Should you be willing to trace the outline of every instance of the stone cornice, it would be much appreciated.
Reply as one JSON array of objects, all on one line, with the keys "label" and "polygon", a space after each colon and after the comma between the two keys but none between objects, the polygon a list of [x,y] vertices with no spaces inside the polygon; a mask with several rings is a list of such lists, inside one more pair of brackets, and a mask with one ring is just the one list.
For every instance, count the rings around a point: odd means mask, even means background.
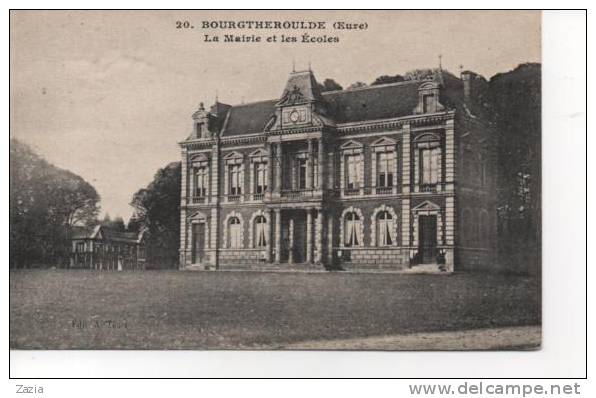
[{"label": "stone cornice", "polygon": [[383,119],[353,123],[339,124],[336,129],[340,133],[349,133],[357,131],[373,131],[385,129],[399,128],[405,124],[416,125],[433,124],[447,120],[452,118],[456,111],[448,111],[433,114],[413,115],[398,118],[388,119]]}]

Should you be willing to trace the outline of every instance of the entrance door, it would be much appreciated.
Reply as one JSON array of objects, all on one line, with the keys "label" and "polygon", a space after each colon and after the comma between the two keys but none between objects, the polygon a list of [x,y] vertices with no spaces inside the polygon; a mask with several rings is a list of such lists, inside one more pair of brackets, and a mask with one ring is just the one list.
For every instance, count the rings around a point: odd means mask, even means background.
[{"label": "entrance door", "polygon": [[197,264],[202,263],[204,258],[205,238],[205,223],[196,223],[192,225],[192,263]]},{"label": "entrance door", "polygon": [[432,263],[436,261],[436,241],[437,237],[436,216],[432,215],[421,215],[419,218],[419,247],[421,254],[422,263]]},{"label": "entrance door", "polygon": [[302,263],[306,261],[306,224],[305,215],[299,213],[294,219],[294,262],[297,263]]}]

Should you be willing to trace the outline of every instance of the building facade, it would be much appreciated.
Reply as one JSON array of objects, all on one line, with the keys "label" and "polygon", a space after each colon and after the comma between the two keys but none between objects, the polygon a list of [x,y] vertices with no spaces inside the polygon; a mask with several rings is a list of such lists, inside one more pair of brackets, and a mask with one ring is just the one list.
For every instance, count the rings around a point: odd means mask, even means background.
[{"label": "building facade", "polygon": [[72,232],[71,239],[70,268],[76,268],[102,270],[140,270],[145,269],[146,256],[145,233],[125,232],[116,231],[104,226],[97,226],[92,229],[81,227],[75,227]]},{"label": "building facade", "polygon": [[207,111],[202,105],[193,115],[193,133],[180,144],[182,150],[180,266],[210,269],[242,268],[275,269],[403,269],[425,264],[448,271],[489,267],[494,254],[496,233],[494,133],[481,100],[486,80],[471,72],[462,72],[460,78],[438,70],[423,79],[322,93],[312,71],[291,72],[280,99],[232,106],[217,102]]}]

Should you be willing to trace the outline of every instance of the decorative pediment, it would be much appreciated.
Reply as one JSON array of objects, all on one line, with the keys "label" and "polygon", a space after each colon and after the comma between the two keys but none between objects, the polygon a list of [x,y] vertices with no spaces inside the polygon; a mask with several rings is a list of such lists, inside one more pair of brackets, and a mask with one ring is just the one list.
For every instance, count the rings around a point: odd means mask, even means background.
[{"label": "decorative pediment", "polygon": [[268,154],[266,150],[262,148],[260,148],[254,151],[249,154],[250,157],[254,157],[267,156],[267,154]]},{"label": "decorative pediment", "polygon": [[226,160],[239,159],[237,158],[241,159],[244,157],[242,153],[235,151],[233,151],[224,156],[224,159]]},{"label": "decorative pediment", "polygon": [[416,213],[421,212],[438,212],[440,211],[440,207],[436,204],[432,202],[427,200],[412,209],[412,211]]},{"label": "decorative pediment", "polygon": [[190,161],[192,163],[199,163],[208,162],[209,160],[209,159],[204,153],[201,153],[191,156]]},{"label": "decorative pediment", "polygon": [[198,221],[206,221],[207,219],[206,215],[202,212],[201,211],[197,211],[193,213],[188,217],[189,220]]},{"label": "decorative pediment", "polygon": [[342,144],[340,148],[343,150],[354,149],[362,149],[363,147],[363,145],[359,142],[352,140],[351,140],[347,142],[343,144]]},{"label": "decorative pediment", "polygon": [[276,105],[279,106],[286,106],[291,105],[302,104],[308,102],[308,99],[304,95],[301,90],[296,84],[291,89],[286,91],[283,96]]},{"label": "decorative pediment", "polygon": [[440,138],[437,134],[431,133],[424,133],[422,134],[417,136],[414,140],[416,142],[425,142],[438,141],[441,139]]},{"label": "decorative pediment", "polygon": [[265,149],[261,148],[259,148],[249,154],[250,161],[254,163],[262,162],[266,162],[268,157],[268,153]]},{"label": "decorative pediment", "polygon": [[374,146],[381,146],[394,145],[398,142],[395,140],[387,137],[383,137],[375,141],[370,145]]},{"label": "decorative pediment", "polygon": [[426,90],[434,90],[439,89],[440,84],[434,81],[429,81],[420,85],[418,89],[419,91]]}]

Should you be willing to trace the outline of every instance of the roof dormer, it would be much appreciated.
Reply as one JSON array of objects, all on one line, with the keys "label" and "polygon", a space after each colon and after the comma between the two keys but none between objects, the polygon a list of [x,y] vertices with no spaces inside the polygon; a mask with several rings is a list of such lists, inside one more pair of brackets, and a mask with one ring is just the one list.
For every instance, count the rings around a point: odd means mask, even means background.
[{"label": "roof dormer", "polygon": [[209,111],[206,110],[203,103],[201,102],[197,110],[192,114],[193,124],[193,128],[192,139],[212,139],[217,135],[222,125],[230,106],[216,101]]},{"label": "roof dormer", "polygon": [[308,126],[314,124],[320,124],[320,118],[316,114],[325,115],[325,102],[320,90],[319,85],[312,71],[308,71],[292,72],[286,84],[279,101],[275,104],[276,109],[275,121],[272,126],[271,129],[282,129]]},{"label": "roof dormer", "polygon": [[439,100],[440,90],[440,84],[435,81],[429,81],[420,85],[418,89],[418,105],[413,111],[414,114],[419,114],[434,113],[442,111],[446,108],[442,105]]}]

